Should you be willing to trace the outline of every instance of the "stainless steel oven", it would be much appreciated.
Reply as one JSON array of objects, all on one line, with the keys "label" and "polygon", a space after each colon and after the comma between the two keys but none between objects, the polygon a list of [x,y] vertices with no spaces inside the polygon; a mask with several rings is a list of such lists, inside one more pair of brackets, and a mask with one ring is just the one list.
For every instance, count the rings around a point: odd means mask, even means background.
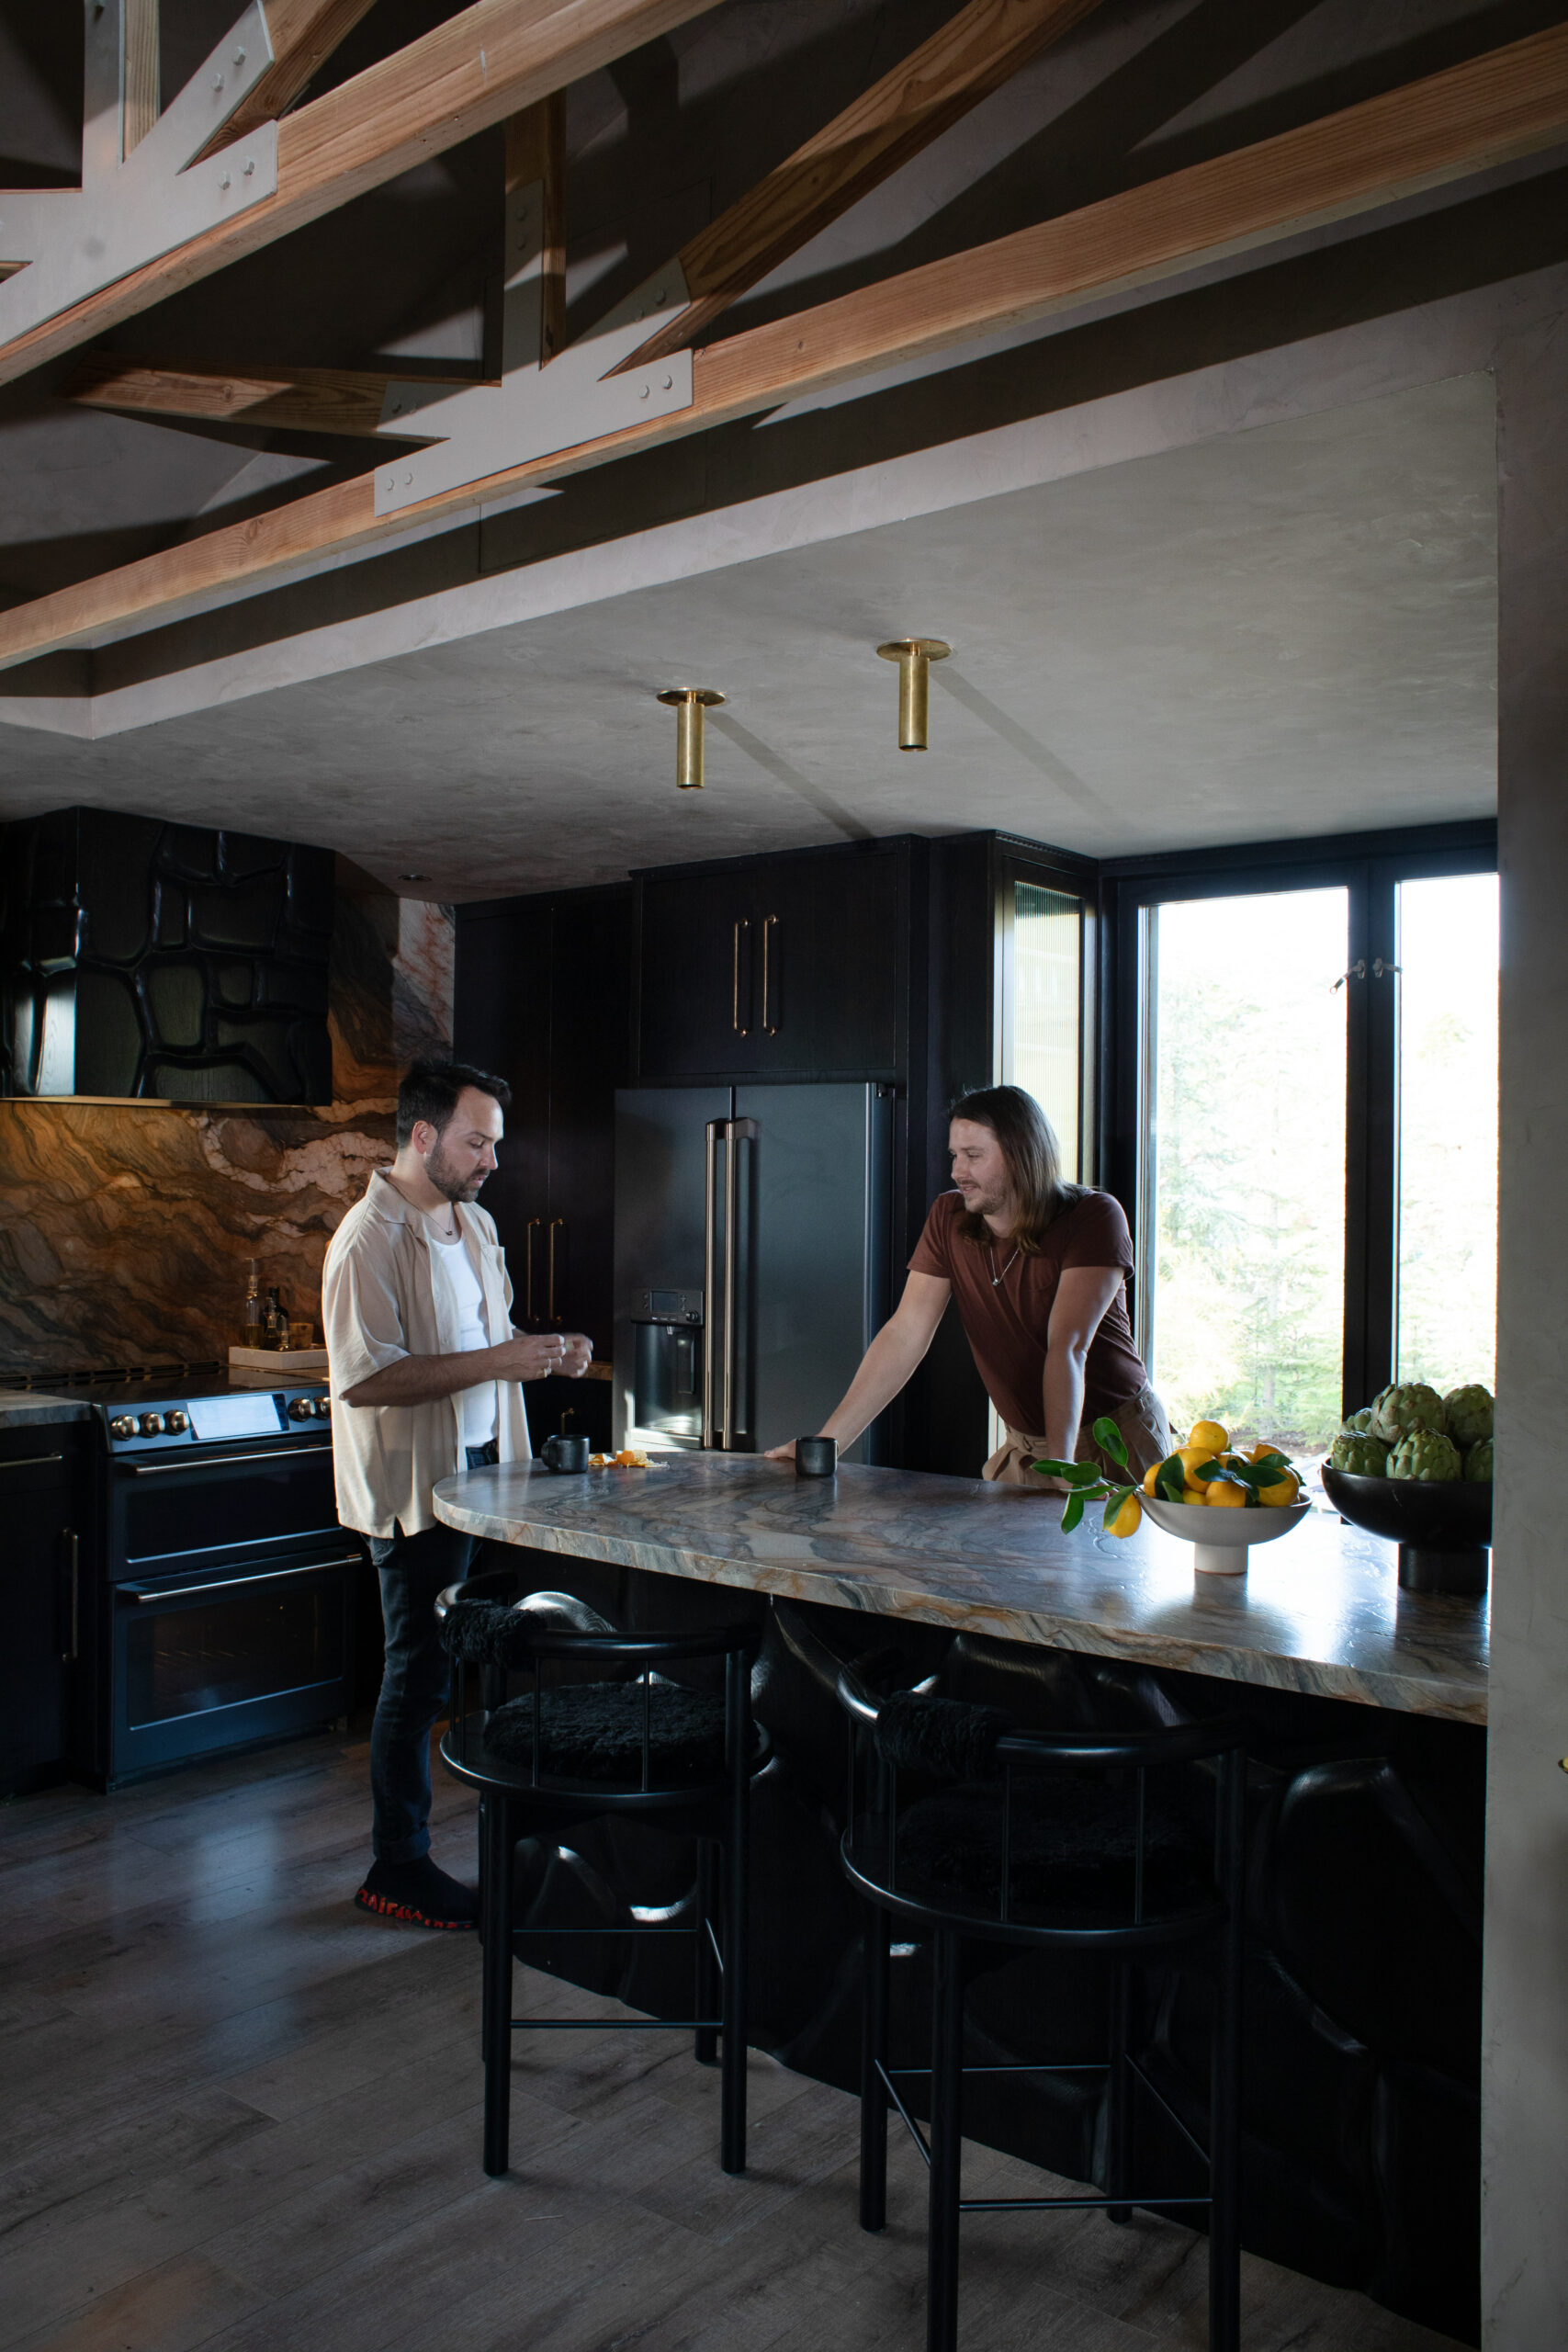
[{"label": "stainless steel oven", "polygon": [[350,1703],[355,1583],[364,1547],[336,1522],[329,1403],[320,1386],[296,1384],[272,1390],[234,1390],[215,1382],[206,1390],[162,1394],[141,1385],[94,1398],[101,1436],[98,1714],[94,1777],[107,1787],[220,1749],[297,1732],[345,1716]]}]

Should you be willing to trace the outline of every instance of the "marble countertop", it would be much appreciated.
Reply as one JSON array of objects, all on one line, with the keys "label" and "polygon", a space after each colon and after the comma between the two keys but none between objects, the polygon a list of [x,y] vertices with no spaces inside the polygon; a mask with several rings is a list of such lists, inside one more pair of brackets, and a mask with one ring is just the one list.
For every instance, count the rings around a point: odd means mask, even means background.
[{"label": "marble countertop", "polygon": [[434,1489],[437,1516],[465,1532],[581,1557],[1145,1664],[1478,1724],[1487,1719],[1487,1601],[1405,1594],[1397,1584],[1395,1548],[1317,1509],[1285,1537],[1252,1551],[1245,1577],[1197,1575],[1190,1545],[1145,1524],[1125,1542],[1100,1535],[1096,1508],[1073,1536],[1062,1535],[1056,1498],[977,1481],[847,1464],[830,1482],[798,1479],[790,1466],[743,1456],[682,1453],[658,1469],[558,1476],[524,1464],[480,1469],[446,1480]]},{"label": "marble countertop", "polygon": [[0,1392],[0,1430],[34,1424],[62,1423],[85,1420],[89,1418],[90,1408],[83,1398],[28,1391]]}]

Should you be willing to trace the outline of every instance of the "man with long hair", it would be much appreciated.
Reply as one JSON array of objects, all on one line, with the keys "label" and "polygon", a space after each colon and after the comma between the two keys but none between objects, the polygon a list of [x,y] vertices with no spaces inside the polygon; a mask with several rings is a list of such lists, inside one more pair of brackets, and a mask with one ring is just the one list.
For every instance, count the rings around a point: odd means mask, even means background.
[{"label": "man with long hair", "polygon": [[1064,1181],[1056,1134],[1032,1095],[1014,1086],[972,1091],[953,1104],[949,1137],[954,1187],[935,1201],[914,1254],[899,1306],[872,1343],[848,1391],[820,1430],[847,1447],[901,1391],[928,1351],[950,1299],[954,1297],[978,1370],[1005,1429],[1005,1442],[983,1466],[987,1479],[1049,1489],[1058,1483],[1028,1467],[1034,1459],[1092,1460],[1114,1468],[1089,1434],[1096,1420],[1108,1415],[1116,1424],[1139,1473],[1170,1453],[1168,1422],[1134,1344],[1123,1291],[1134,1256],[1125,1215],[1112,1195]]}]

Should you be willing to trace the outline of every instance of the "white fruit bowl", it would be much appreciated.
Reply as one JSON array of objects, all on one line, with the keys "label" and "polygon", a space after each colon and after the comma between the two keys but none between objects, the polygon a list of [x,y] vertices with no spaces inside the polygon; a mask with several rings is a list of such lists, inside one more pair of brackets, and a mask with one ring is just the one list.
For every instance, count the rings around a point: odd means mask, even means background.
[{"label": "white fruit bowl", "polygon": [[1311,1501],[1302,1500],[1291,1505],[1230,1509],[1202,1504],[1174,1503],[1147,1495],[1140,1497],[1144,1514],[1162,1531],[1195,1544],[1195,1568],[1201,1573],[1234,1576],[1247,1573],[1248,1548],[1287,1535],[1311,1511]]}]

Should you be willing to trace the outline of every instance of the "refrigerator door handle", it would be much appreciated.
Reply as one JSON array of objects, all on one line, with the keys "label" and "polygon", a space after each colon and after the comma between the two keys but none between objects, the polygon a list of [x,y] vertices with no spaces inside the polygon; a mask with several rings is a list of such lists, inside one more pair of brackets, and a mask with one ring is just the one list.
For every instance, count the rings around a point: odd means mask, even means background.
[{"label": "refrigerator door handle", "polygon": [[705,1131],[705,1284],[703,1336],[702,1447],[710,1450],[722,1442],[715,1428],[715,1352],[716,1295],[715,1285],[716,1251],[716,1149],[728,1125],[727,1120],[707,1121]]},{"label": "refrigerator door handle", "polygon": [[742,1142],[755,1143],[758,1132],[756,1121],[741,1116],[726,1122],[725,1238],[725,1317],[723,1370],[723,1442],[726,1450],[736,1450],[736,1440],[747,1434],[747,1402],[750,1390],[750,1379],[743,1381],[739,1358],[740,1318],[738,1309],[738,1286],[743,1278],[740,1259],[740,1183],[739,1148]]}]

